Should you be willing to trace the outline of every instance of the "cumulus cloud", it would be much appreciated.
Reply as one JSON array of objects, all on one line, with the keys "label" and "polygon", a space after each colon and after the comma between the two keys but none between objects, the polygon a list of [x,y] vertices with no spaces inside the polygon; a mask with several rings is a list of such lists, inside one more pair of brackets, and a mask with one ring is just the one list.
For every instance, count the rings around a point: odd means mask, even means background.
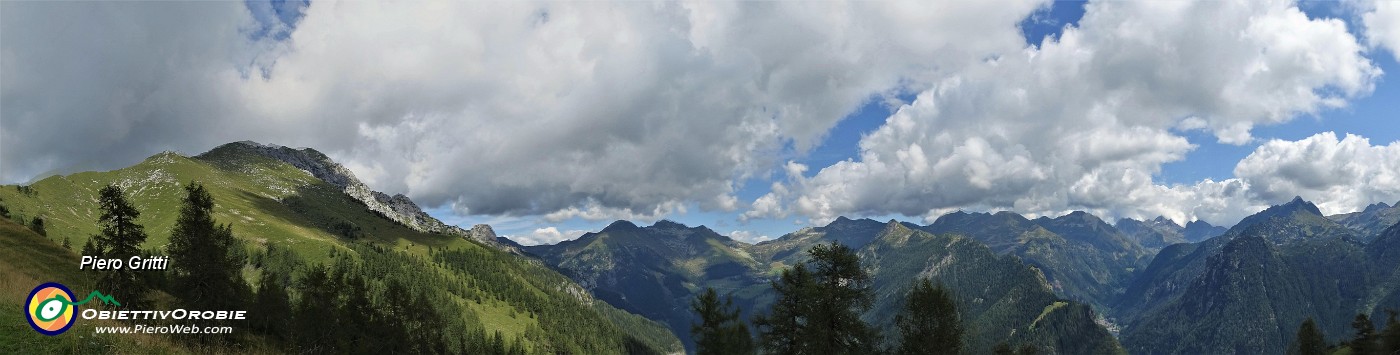
[{"label": "cumulus cloud", "polygon": [[1369,45],[1382,48],[1390,51],[1394,57],[1400,58],[1400,4],[1393,1],[1372,1],[1367,2],[1370,8],[1362,16],[1362,23],[1365,28],[1366,35]]},{"label": "cumulus cloud", "polygon": [[1320,209],[1327,213],[1343,213],[1356,211],[1378,201],[1390,202],[1400,200],[1400,142],[1392,142],[1387,145],[1371,145],[1369,139],[1348,133],[1341,140],[1334,132],[1324,132],[1296,141],[1272,140],[1264,144],[1238,164],[1233,172],[1251,185],[1251,190],[1260,200],[1279,202],[1298,196],[1317,202]]},{"label": "cumulus cloud", "polygon": [[1173,129],[1210,131],[1221,143],[1244,144],[1252,141],[1251,128],[1346,105],[1346,101],[1369,94],[1380,73],[1339,19],[1310,19],[1290,2],[1109,2],[1090,2],[1078,27],[1067,27],[1059,39],[993,58],[941,80],[894,113],[882,127],[862,139],[860,159],[840,162],[820,170],[814,177],[792,183],[791,208],[819,223],[843,214],[868,215],[891,213],[918,216],[955,207],[975,209],[1008,209],[1035,214],[1051,214],[1081,208],[1109,216],[1149,217],[1161,214],[1180,220],[1205,219],[1213,223],[1232,223],[1250,211],[1233,209],[1259,203],[1246,195],[1250,180],[1203,181],[1193,186],[1160,186],[1151,180],[1164,163],[1181,160],[1194,146]]},{"label": "cumulus cloud", "polygon": [[427,2],[393,3],[325,1],[291,12],[235,3],[90,4],[4,3],[3,45],[3,177],[13,182],[62,166],[94,167],[83,159],[102,161],[101,168],[120,167],[163,148],[196,153],[225,142],[246,139],[324,150],[378,190],[404,192],[426,206],[448,206],[463,214],[580,216],[584,218],[665,212],[692,202],[703,209],[730,210],[746,205],[735,198],[736,182],[771,170],[782,156],[808,151],[845,115],[874,97],[924,87],[937,78],[1023,44],[1015,25],[1044,1],[987,2],[646,2],[609,3],[513,2]]},{"label": "cumulus cloud", "polygon": [[729,237],[735,240],[752,244],[773,239],[767,235],[762,235],[749,231],[735,230],[730,233]]},{"label": "cumulus cloud", "polygon": [[551,245],[562,241],[575,239],[587,233],[587,231],[579,230],[569,230],[565,232],[561,232],[556,227],[552,227],[539,228],[528,234],[510,235],[504,236],[522,245],[532,246],[533,245]]},{"label": "cumulus cloud", "polygon": [[[59,169],[91,170],[122,167],[162,149],[195,154],[221,143],[247,139],[320,149],[343,163],[377,190],[406,193],[425,206],[448,208],[462,215],[538,216],[551,224],[565,220],[658,219],[690,209],[740,211],[740,220],[802,215],[819,222],[844,214],[926,216],[953,209],[1009,209],[1042,215],[1083,208],[1106,216],[1196,218],[1225,224],[1286,194],[1318,199],[1325,210],[1354,208],[1365,194],[1394,197],[1387,189],[1361,187],[1357,181],[1387,177],[1383,172],[1342,165],[1344,154],[1394,155],[1357,137],[1266,143],[1229,178],[1169,186],[1153,183],[1163,163],[1181,160],[1194,146],[1180,132],[1200,130],[1230,145],[1254,143],[1252,129],[1335,108],[1370,93],[1381,73],[1365,56],[1368,47],[1397,50],[1396,5],[1382,1],[1364,11],[1365,41],[1359,42],[1339,19],[1309,19],[1290,2],[1091,2],[1079,24],[1036,46],[1026,46],[1016,25],[1048,2],[1025,0],[1010,2],[680,2],[572,3],[550,2],[284,2],[279,7],[253,2],[100,3],[0,2],[0,181],[18,182]],[[858,158],[813,168],[789,160],[818,145],[836,122],[868,101],[915,95],[862,141]],[[761,181],[781,170],[787,178],[752,202],[737,199],[740,181]],[[524,237],[543,242],[576,234],[546,227]],[[1337,153],[1327,166],[1295,156],[1323,155],[1329,143]]]}]

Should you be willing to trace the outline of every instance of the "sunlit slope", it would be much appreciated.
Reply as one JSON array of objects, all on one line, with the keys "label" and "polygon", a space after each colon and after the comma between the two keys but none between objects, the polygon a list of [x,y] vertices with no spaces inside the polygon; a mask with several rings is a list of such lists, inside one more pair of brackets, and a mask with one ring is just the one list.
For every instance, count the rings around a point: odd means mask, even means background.
[{"label": "sunlit slope", "polygon": [[114,321],[94,321],[80,320],[63,335],[52,337],[33,331],[25,321],[24,300],[35,286],[48,282],[58,282],[78,293],[92,289],[93,281],[78,271],[78,255],[25,228],[6,219],[0,219],[0,320],[0,354],[78,353],[114,352],[119,353],[192,353],[192,350],[158,336],[142,334],[138,335],[94,335],[93,326],[116,326]]},{"label": "sunlit slope", "polygon": [[[451,295],[488,329],[501,331],[506,338],[519,339],[532,351],[586,352],[585,343],[602,343],[617,351],[640,344],[655,351],[666,352],[680,349],[679,342],[667,329],[655,323],[596,301],[569,279],[531,259],[503,252],[463,238],[417,231],[367,209],[364,204],[327,183],[286,163],[238,149],[238,145],[226,145],[194,158],[166,152],[158,154],[130,167],[106,172],[87,172],[46,178],[24,188],[0,185],[0,205],[6,206],[14,219],[28,221],[36,216],[44,218],[47,238],[38,241],[57,247],[66,238],[76,251],[98,230],[97,191],[109,183],[122,187],[131,203],[142,212],[137,222],[144,225],[149,236],[142,248],[160,251],[168,240],[185,193],[184,186],[193,180],[204,185],[215,199],[214,215],[218,222],[231,224],[234,233],[254,255],[271,246],[287,249],[309,264],[329,263],[333,254],[351,254],[361,261],[375,259],[363,254],[368,246],[378,246],[418,266],[414,269],[398,271],[419,273],[440,280],[437,292]],[[454,263],[441,257],[442,253],[474,256],[474,263]],[[250,264],[244,272],[247,282],[254,283],[259,272]],[[60,258],[76,263],[78,256],[66,255]],[[478,295],[477,299],[467,300],[461,295]]]}]

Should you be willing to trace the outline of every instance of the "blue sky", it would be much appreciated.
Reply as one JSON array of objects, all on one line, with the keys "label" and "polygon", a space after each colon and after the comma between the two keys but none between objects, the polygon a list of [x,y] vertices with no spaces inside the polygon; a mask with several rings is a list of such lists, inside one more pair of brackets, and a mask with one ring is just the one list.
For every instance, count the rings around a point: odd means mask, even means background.
[{"label": "blue sky", "polygon": [[559,241],[625,218],[645,224],[664,218],[757,242],[842,216],[926,222],[951,210],[1006,211],[1049,216],[1085,209],[1107,219],[1163,217],[1225,224],[1297,194],[1318,203],[1325,213],[1343,213],[1400,197],[1400,130],[1392,116],[1400,91],[1385,74],[1399,70],[1393,54],[1400,46],[1400,13],[1387,3],[1359,2],[1047,2],[769,2],[644,4],[627,2],[345,2],[319,8],[320,3],[278,0],[238,2],[0,3],[0,49],[8,56],[0,71],[0,182],[20,183],[58,172],[119,169],[165,149],[194,155],[224,143],[243,140],[322,150],[378,191],[407,194],[434,216],[454,225],[491,224],[500,233],[533,243]]}]

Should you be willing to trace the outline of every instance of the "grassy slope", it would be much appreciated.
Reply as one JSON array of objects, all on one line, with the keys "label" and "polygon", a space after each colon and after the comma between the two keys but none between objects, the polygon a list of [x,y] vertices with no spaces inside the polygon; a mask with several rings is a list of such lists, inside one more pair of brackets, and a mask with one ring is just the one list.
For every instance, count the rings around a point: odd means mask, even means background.
[{"label": "grassy slope", "polygon": [[[191,348],[158,335],[137,334],[123,335],[95,334],[94,327],[121,325],[113,321],[93,321],[78,319],[73,328],[59,336],[46,336],[33,331],[25,322],[24,299],[34,287],[45,282],[60,282],[78,294],[93,289],[93,280],[78,270],[78,256],[74,252],[64,249],[27,229],[8,220],[0,219],[0,319],[7,320],[0,323],[0,353],[12,354],[67,353],[97,353],[102,352],[164,354],[171,353],[227,353],[229,349]],[[267,353],[260,339],[250,339],[253,347],[238,350],[240,352]]]},{"label": "grassy slope", "polygon": [[[8,207],[15,219],[43,216],[49,241],[35,240],[53,246],[68,237],[75,251],[98,231],[95,222],[99,213],[96,201],[97,191],[110,182],[122,187],[129,199],[142,214],[137,222],[145,226],[148,238],[143,248],[155,249],[165,246],[175,221],[185,185],[191,181],[201,182],[216,199],[215,218],[221,223],[232,224],[235,235],[253,249],[272,243],[291,249],[303,259],[314,262],[326,260],[331,249],[350,252],[343,238],[330,232],[328,220],[351,221],[369,240],[427,258],[429,248],[466,249],[487,249],[481,245],[464,239],[415,231],[365,209],[361,203],[305,172],[276,160],[223,149],[217,149],[193,159],[172,153],[161,153],[131,167],[105,172],[88,172],[46,178],[30,185],[33,192],[26,193],[13,186],[0,186],[0,204]],[[522,336],[524,331],[538,323],[536,318],[509,315],[529,313],[501,302],[465,303],[480,315],[488,327],[497,328],[511,338]],[[545,267],[522,262],[513,270],[500,270],[542,295],[551,294],[539,287],[554,287],[565,277],[541,278],[540,274],[554,274]],[[603,306],[595,307],[602,317],[640,327],[651,327],[639,317]],[[66,254],[54,260],[75,265],[78,256]],[[5,269],[31,270],[32,265]],[[654,342],[667,342],[664,336]]]}]

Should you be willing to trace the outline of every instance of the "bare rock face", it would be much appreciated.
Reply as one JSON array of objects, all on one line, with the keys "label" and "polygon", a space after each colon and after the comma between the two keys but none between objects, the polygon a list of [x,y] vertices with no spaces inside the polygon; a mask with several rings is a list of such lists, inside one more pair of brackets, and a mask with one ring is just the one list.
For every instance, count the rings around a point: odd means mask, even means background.
[{"label": "bare rock face", "polygon": [[401,194],[391,196],[371,189],[357,178],[346,168],[322,153],[310,148],[297,149],[276,145],[267,145],[249,141],[228,144],[230,146],[284,162],[304,171],[321,180],[338,187],[348,195],[365,204],[368,209],[379,213],[388,218],[418,231],[464,237],[495,248],[515,253],[520,253],[513,247],[505,245],[497,241],[495,233],[489,226],[482,224],[476,225],[469,231],[456,226],[448,225],[422,211],[411,199]]},{"label": "bare rock face", "polygon": [[467,232],[467,236],[473,239],[480,240],[489,240],[493,241],[497,239],[497,235],[489,225],[483,224],[476,224]]}]

